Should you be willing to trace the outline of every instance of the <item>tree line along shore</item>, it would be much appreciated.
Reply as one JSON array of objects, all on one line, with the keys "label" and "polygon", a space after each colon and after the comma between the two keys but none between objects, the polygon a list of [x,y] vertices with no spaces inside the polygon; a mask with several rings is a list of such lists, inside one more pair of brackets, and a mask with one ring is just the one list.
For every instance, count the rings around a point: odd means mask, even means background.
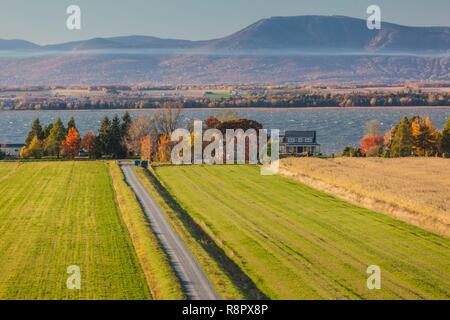
[{"label": "tree line along shore", "polygon": [[[171,133],[181,126],[182,109],[174,105],[169,108],[160,108],[152,115],[141,115],[133,120],[128,111],[120,118],[117,114],[111,119],[106,115],[96,133],[92,130],[88,132],[82,137],[79,132],[73,116],[65,126],[59,117],[54,123],[42,124],[38,118],[34,120],[25,142],[25,146],[21,149],[20,157],[25,159],[60,158],[71,159],[82,157],[93,159],[109,158],[107,159],[138,158],[152,162],[169,162],[172,149],[176,143],[171,141]],[[450,116],[443,129],[434,128],[432,121],[427,117],[415,116],[410,118],[405,117],[397,124],[385,133],[380,132],[380,124],[375,120],[369,121],[366,125],[366,131],[360,142],[359,146],[348,146],[338,155],[352,157],[386,157],[433,156],[450,157]],[[222,112],[215,117],[211,116],[203,123],[204,129],[217,129],[224,133],[227,129],[259,130],[264,127],[256,121],[248,119],[241,119],[235,112]],[[188,129],[192,130],[192,123],[188,123]]]},{"label": "tree line along shore", "polygon": [[23,99],[0,99],[0,110],[81,110],[136,109],[158,109],[168,104],[175,105],[181,108],[201,109],[222,108],[295,108],[318,107],[393,107],[450,106],[450,94],[444,91],[427,93],[413,91],[397,92],[351,93],[315,92],[304,93],[290,92],[272,93],[268,89],[244,95],[205,95],[201,97],[131,97],[114,94],[104,96],[64,97],[47,97],[36,99],[29,98]]}]

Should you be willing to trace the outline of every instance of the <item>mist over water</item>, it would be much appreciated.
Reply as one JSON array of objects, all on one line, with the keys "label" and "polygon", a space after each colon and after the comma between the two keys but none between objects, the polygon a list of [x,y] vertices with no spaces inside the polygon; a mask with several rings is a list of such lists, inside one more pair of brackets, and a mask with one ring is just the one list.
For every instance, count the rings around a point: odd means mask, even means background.
[{"label": "mist over water", "polygon": [[[450,108],[412,108],[399,107],[387,109],[364,108],[354,109],[313,109],[279,110],[275,109],[269,110],[239,110],[235,112],[242,118],[254,119],[263,124],[264,128],[271,129],[279,129],[282,133],[286,130],[316,130],[318,135],[318,141],[322,146],[322,153],[327,154],[337,153],[347,146],[359,144],[359,140],[363,136],[366,122],[376,119],[381,123],[383,133],[400,121],[403,116],[412,116],[416,115],[429,116],[437,128],[441,130],[450,114]],[[82,135],[90,130],[97,131],[104,116],[112,117],[116,114],[123,115],[126,111],[110,111],[0,111],[0,143],[23,143],[34,119],[39,117],[42,124],[54,122],[58,116],[65,122],[73,116]],[[211,115],[218,115],[222,111],[214,110],[184,110],[182,116],[184,125],[192,119],[204,120]],[[149,110],[129,110],[133,118],[143,114],[151,114],[155,111]]]},{"label": "mist over water", "polygon": [[314,50],[265,49],[243,50],[198,49],[192,48],[187,49],[183,48],[178,49],[176,48],[153,48],[148,49],[111,49],[71,50],[67,51],[57,50],[49,50],[45,49],[39,50],[0,50],[0,59],[20,59],[45,57],[72,56],[136,56],[200,56],[223,57],[322,57],[344,56],[377,57],[389,56],[406,57],[437,58],[443,58],[450,57],[450,52],[435,52],[431,53],[423,52],[409,52],[405,51],[401,52],[389,51],[354,51],[344,50],[340,51]]}]

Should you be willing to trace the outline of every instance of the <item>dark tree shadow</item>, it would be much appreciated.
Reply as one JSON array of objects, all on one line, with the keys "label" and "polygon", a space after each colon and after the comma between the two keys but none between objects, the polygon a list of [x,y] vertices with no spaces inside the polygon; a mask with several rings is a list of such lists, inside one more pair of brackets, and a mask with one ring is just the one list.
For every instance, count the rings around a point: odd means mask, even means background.
[{"label": "dark tree shadow", "polygon": [[236,287],[240,289],[241,292],[247,300],[267,300],[269,299],[263,292],[259,290],[255,284],[241,269],[235,262],[228,257],[225,253],[194,220],[184,208],[179,204],[165,187],[161,183],[151,170],[145,170],[147,176],[159,194],[175,213],[188,231],[203,248],[216,262],[219,266],[228,276]]}]

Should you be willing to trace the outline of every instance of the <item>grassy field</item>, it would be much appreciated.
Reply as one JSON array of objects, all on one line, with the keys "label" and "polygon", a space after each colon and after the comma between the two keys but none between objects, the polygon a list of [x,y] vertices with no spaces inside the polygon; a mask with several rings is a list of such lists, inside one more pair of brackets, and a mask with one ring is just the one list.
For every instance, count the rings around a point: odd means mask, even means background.
[{"label": "grassy field", "polygon": [[194,255],[216,290],[223,299],[258,299],[262,295],[251,285],[251,281],[230,258],[229,260],[221,249],[200,226],[196,225],[188,213],[183,210],[159,182],[152,172],[139,168],[134,168],[135,172],[145,188],[158,204],[168,219],[168,220]]},{"label": "grassy field", "polygon": [[230,98],[230,96],[231,96],[229,92],[225,91],[226,92],[213,92],[205,93],[204,96],[206,98],[213,99]]},{"label": "grassy field", "polygon": [[386,213],[402,220],[416,225],[438,234],[450,236],[450,160],[439,158],[409,158],[393,159],[371,158],[341,158],[329,159],[307,158],[291,158],[282,160],[281,165],[281,173],[294,178],[313,187],[370,209]]},{"label": "grassy field", "polygon": [[[107,162],[36,162],[27,164],[9,163],[0,163],[0,170],[0,299],[152,299],[151,294],[127,229],[119,212]],[[67,290],[66,282],[68,277],[67,268],[72,265],[81,267],[81,290]]]},{"label": "grassy field", "polygon": [[[260,176],[258,167],[244,166],[168,166],[154,168],[162,183],[194,221],[252,281],[268,298],[279,299],[450,299],[450,240],[430,233],[382,214],[358,207],[286,178],[277,176]],[[382,290],[368,290],[366,285],[367,277],[366,271],[369,265],[378,265],[382,272]]]},{"label": "grassy field", "polygon": [[19,167],[19,163],[11,162],[5,162],[0,165],[0,183],[5,180],[9,177],[15,173],[15,172]]}]

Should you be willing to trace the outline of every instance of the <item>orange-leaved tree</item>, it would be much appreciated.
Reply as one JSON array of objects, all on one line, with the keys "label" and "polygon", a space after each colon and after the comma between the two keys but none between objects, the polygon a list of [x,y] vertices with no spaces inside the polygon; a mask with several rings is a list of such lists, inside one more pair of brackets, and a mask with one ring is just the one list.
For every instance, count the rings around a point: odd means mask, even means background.
[{"label": "orange-leaved tree", "polygon": [[372,136],[364,137],[360,142],[360,148],[363,154],[369,157],[373,156],[377,156],[380,152],[383,146],[384,142],[384,137],[382,136],[376,135],[378,136]]},{"label": "orange-leaved tree", "polygon": [[145,160],[151,162],[153,159],[153,148],[152,137],[149,135],[147,135],[143,137],[142,136],[140,144],[141,148],[141,160]]},{"label": "orange-leaved tree", "polygon": [[83,148],[88,154],[90,158],[94,158],[96,155],[96,150],[97,152],[96,145],[96,138],[95,134],[91,131],[87,132],[89,133],[86,133],[81,142],[81,148]]},{"label": "orange-leaved tree", "polygon": [[77,129],[75,128],[70,128],[68,131],[65,141],[63,141],[62,146],[62,150],[63,156],[73,159],[74,157],[78,155],[81,147],[81,139]]},{"label": "orange-leaved tree", "polygon": [[160,162],[167,162],[170,160],[171,152],[171,146],[170,137],[167,135],[162,135],[159,140],[158,147],[158,157]]},{"label": "orange-leaved tree", "polygon": [[366,131],[364,137],[360,141],[360,147],[361,151],[364,155],[369,157],[378,156],[381,152],[383,148],[384,142],[384,137],[380,135],[380,125],[378,121],[373,120],[366,123]]}]

